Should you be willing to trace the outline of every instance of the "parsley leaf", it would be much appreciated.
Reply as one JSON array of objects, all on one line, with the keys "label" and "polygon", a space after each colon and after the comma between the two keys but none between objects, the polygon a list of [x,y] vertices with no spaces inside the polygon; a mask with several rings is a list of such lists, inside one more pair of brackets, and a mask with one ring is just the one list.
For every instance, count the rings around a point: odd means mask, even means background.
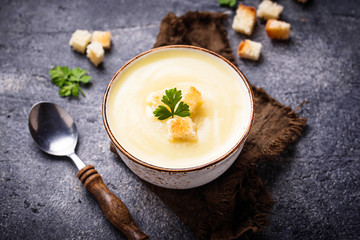
[{"label": "parsley leaf", "polygon": [[223,6],[227,6],[232,8],[236,6],[237,0],[218,0],[218,4],[222,5]]},{"label": "parsley leaf", "polygon": [[[161,101],[167,105],[168,107],[161,105],[158,106],[153,113],[159,120],[163,120],[176,115],[181,117],[185,117],[190,116],[190,114],[189,105],[183,102],[178,102],[182,99],[182,95],[181,90],[178,90],[175,88],[167,90],[166,90],[164,95],[163,96]],[[175,109],[176,106],[176,111]]]},{"label": "parsley leaf", "polygon": [[178,92],[176,88],[172,88],[174,89],[166,90],[165,93],[166,95],[163,96],[161,101],[170,107],[170,109],[173,116],[174,109],[176,105],[181,99],[182,97],[180,89]]},{"label": "parsley leaf", "polygon": [[49,73],[52,79],[54,84],[60,87],[61,87],[64,85],[65,81],[68,77],[70,73],[71,70],[67,67],[66,66],[62,67],[60,66],[56,66],[56,67],[50,70]]},{"label": "parsley leaf", "polygon": [[180,102],[174,114],[175,115],[177,115],[181,117],[185,117],[190,115],[189,105],[183,102]]},{"label": "parsley leaf", "polygon": [[90,82],[91,78],[91,76],[87,75],[87,71],[83,69],[75,67],[75,68],[71,70],[66,66],[55,66],[57,67],[51,69],[49,72],[50,78],[51,76],[52,81],[56,86],[60,87],[59,94],[59,95],[63,97],[71,96],[78,97],[79,95],[79,91],[84,97],[85,95],[80,86],[80,84],[86,84]]},{"label": "parsley leaf", "polygon": [[163,105],[159,105],[153,113],[154,113],[155,117],[158,117],[159,120],[163,120],[166,119],[170,117],[172,117],[172,113],[164,106]]}]

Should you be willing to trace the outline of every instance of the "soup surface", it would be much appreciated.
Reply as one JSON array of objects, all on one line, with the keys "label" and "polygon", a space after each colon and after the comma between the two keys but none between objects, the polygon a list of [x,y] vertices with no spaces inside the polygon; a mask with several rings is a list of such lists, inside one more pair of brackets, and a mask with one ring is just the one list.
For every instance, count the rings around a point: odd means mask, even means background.
[{"label": "soup surface", "polygon": [[[169,48],[151,52],[135,60],[122,71],[118,75],[109,92],[106,108],[107,121],[116,140],[128,153],[146,163],[163,168],[189,168],[203,165],[224,155],[233,148],[245,133],[251,119],[251,101],[246,85],[236,71],[225,62],[211,54],[194,49],[176,48]],[[203,103],[196,113],[191,117],[196,126],[197,136],[197,141],[169,141],[168,131],[166,127],[166,120],[161,121],[154,117],[152,111],[146,103],[148,97],[152,92],[175,87],[184,91],[192,85],[201,93]]]}]

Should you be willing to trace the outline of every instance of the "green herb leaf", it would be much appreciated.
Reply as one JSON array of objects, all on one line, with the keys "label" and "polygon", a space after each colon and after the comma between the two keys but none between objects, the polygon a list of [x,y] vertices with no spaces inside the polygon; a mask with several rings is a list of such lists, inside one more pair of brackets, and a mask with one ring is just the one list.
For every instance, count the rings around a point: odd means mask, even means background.
[{"label": "green herb leaf", "polygon": [[172,114],[165,106],[161,105],[159,105],[155,110],[153,113],[154,113],[155,117],[156,117],[160,120],[163,120],[168,118],[172,116]]},{"label": "green herb leaf", "polygon": [[63,97],[67,96],[71,96],[70,95],[72,91],[72,87],[74,86],[70,85],[65,85],[67,86],[63,86],[59,91],[59,95],[63,96]]},{"label": "green herb leaf", "polygon": [[56,78],[51,81],[56,85],[56,86],[61,87],[64,85],[65,81],[65,79],[61,78]]},{"label": "green herb leaf", "polygon": [[[167,90],[166,90],[164,95],[163,96],[161,101],[166,104],[169,108],[169,109],[165,106],[164,105],[160,105],[155,109],[154,114],[159,120],[163,120],[173,116],[176,115],[182,117],[190,116],[190,112],[189,107],[186,103],[182,102],[178,102],[182,99],[182,95],[181,90],[178,90],[175,88]],[[175,109],[176,105],[177,107],[175,111]]]},{"label": "green herb leaf", "polygon": [[174,114],[175,115],[182,117],[186,117],[191,115],[190,114],[189,105],[183,102],[180,102]]},{"label": "green herb leaf", "polygon": [[218,0],[218,4],[222,5],[223,6],[227,6],[232,8],[236,6],[237,0]]},{"label": "green herb leaf", "polygon": [[85,75],[87,71],[83,69],[76,67],[72,70],[71,74],[76,77],[81,78],[81,76]]},{"label": "green herb leaf", "polygon": [[75,68],[71,70],[66,66],[56,66],[56,67],[50,70],[49,73],[53,83],[57,86],[60,87],[59,94],[59,95],[64,97],[69,96],[79,97],[79,91],[84,97],[85,95],[80,86],[80,84],[86,84],[90,82],[92,76],[86,75],[87,71],[83,69],[75,67]]},{"label": "green herb leaf", "polygon": [[80,82],[85,83],[89,83],[92,78],[92,77],[88,75],[84,75],[86,76],[83,76],[80,78]]},{"label": "green herb leaf", "polygon": [[53,83],[58,86],[60,87],[64,85],[66,79],[68,78],[70,71],[67,67],[56,66],[56,67],[50,70],[49,73]]},{"label": "green herb leaf", "polygon": [[180,90],[179,91],[175,88],[167,90],[165,92],[166,95],[163,96],[161,101],[170,107],[171,112],[173,113],[176,105],[181,99],[182,98],[182,94]]},{"label": "green herb leaf", "polygon": [[77,85],[74,85],[71,92],[74,97],[78,97],[79,93],[79,87],[80,89],[79,85],[75,84]]}]

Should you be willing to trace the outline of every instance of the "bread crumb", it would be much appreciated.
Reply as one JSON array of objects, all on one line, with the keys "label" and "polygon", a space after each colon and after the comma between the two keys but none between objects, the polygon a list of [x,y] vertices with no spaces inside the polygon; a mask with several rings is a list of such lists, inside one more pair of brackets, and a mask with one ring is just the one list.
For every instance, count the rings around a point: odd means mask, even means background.
[{"label": "bread crumb", "polygon": [[246,39],[245,41],[241,41],[238,47],[238,55],[242,58],[250,59],[253,60],[257,61],[259,59],[262,46],[262,44],[257,42]]},{"label": "bread crumb", "polygon": [[84,53],[88,44],[90,43],[91,35],[87,30],[76,30],[72,35],[70,40],[69,43],[72,48],[76,51],[82,53]]},{"label": "bread crumb", "polygon": [[111,43],[111,32],[107,31],[108,32],[102,31],[94,31],[91,38],[91,42],[99,42],[105,50],[106,49],[110,49]]},{"label": "bread crumb", "polygon": [[232,28],[236,31],[247,35],[251,35],[253,31],[256,21],[256,10],[254,7],[250,6],[246,6],[242,4],[240,4],[236,12],[236,14],[233,21]]},{"label": "bread crumb", "polygon": [[181,101],[182,101],[189,105],[190,113],[190,114],[194,114],[197,110],[197,108],[201,105],[202,101],[201,93],[195,88],[196,87],[191,86],[188,91],[185,92]]},{"label": "bread crumb", "polygon": [[283,21],[276,20],[272,19],[270,19],[269,21],[268,19],[265,29],[267,34],[269,38],[274,39],[285,40],[289,38],[290,36],[290,30],[291,26],[290,24]]},{"label": "bread crumb", "polygon": [[87,47],[87,51],[86,49],[87,56],[94,65],[97,66],[103,61],[104,54],[104,50],[102,46],[99,42],[92,42],[94,43],[90,43]]},{"label": "bread crumb", "polygon": [[184,140],[193,141],[197,140],[197,134],[195,131],[195,125],[189,117],[181,117],[177,118],[173,118],[168,120],[167,123],[168,132],[170,141],[179,140]]},{"label": "bread crumb", "polygon": [[269,0],[263,0],[258,7],[257,14],[259,18],[262,18],[266,20],[271,19],[278,19],[283,10],[283,6]]}]

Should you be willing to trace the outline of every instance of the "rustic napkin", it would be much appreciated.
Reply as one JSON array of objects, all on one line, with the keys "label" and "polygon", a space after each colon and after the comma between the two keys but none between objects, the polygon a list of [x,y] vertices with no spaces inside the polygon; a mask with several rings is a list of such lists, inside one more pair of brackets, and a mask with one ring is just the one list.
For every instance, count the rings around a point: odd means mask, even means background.
[{"label": "rustic napkin", "polygon": [[[255,100],[255,114],[253,126],[243,149],[239,157],[227,172],[213,182],[198,188],[186,190],[174,190],[166,189],[145,183],[157,195],[177,214],[179,218],[191,228],[199,239],[235,239],[240,237],[245,238],[254,232],[262,230],[268,223],[268,219],[273,203],[272,197],[264,186],[262,181],[254,169],[257,162],[264,161],[276,161],[276,157],[300,136],[306,125],[306,119],[300,117],[290,108],[282,105],[272,98],[262,89],[252,86]],[[155,47],[173,44],[185,44],[203,47],[218,53],[235,63],[235,59],[232,53],[227,36],[227,33],[223,25],[227,19],[227,15],[221,13],[199,12],[189,12],[183,16],[177,17],[172,12],[163,18]]]}]

